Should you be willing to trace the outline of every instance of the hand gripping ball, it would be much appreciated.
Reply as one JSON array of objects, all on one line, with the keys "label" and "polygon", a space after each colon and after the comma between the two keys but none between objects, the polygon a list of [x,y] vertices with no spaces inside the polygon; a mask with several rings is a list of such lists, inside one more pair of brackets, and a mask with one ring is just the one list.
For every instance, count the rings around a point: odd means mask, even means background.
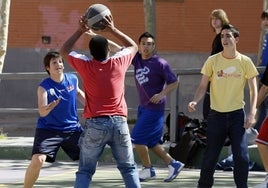
[{"label": "hand gripping ball", "polygon": [[101,30],[105,29],[106,25],[104,21],[103,20],[105,16],[110,15],[111,15],[111,12],[105,5],[101,4],[94,4],[90,6],[89,6],[85,14],[85,16],[87,20],[87,25],[88,27],[93,29],[94,30]]}]

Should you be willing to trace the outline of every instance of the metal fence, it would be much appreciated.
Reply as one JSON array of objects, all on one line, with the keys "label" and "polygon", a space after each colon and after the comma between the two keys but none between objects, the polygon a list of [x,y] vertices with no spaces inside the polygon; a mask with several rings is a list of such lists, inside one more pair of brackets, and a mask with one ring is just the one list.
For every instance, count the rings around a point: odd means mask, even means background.
[{"label": "metal fence", "polygon": [[[170,94],[170,108],[165,110],[170,112],[171,116],[170,117],[170,140],[171,142],[175,142],[177,136],[176,134],[177,130],[177,126],[179,107],[179,94],[180,86],[178,86],[178,88]],[[30,79],[42,79],[47,77],[47,73],[45,72],[25,72],[21,73],[1,73],[0,76],[0,80],[20,80],[25,79],[23,80]],[[38,109],[36,108],[0,108],[0,113],[37,113]],[[187,75],[196,75],[200,74],[200,68],[189,68],[187,69],[176,69],[172,70],[178,75],[178,77],[180,81],[180,76]],[[129,70],[126,74],[126,78],[127,77],[133,76],[133,70]],[[258,71],[260,72],[264,72],[265,68],[266,67],[257,67]],[[133,110],[133,108],[129,107],[129,110]],[[82,111],[84,109],[78,109],[78,111]]]}]

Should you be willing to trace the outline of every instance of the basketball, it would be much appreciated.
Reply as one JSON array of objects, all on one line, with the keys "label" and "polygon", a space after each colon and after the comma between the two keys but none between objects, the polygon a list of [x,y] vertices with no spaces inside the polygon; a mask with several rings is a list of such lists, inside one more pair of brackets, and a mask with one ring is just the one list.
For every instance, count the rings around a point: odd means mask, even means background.
[{"label": "basketball", "polygon": [[106,25],[104,21],[103,20],[105,16],[110,15],[111,15],[111,11],[105,5],[101,4],[94,4],[90,6],[89,7],[85,14],[85,16],[87,20],[87,25],[88,27],[93,29],[94,30],[101,30],[105,29]]}]

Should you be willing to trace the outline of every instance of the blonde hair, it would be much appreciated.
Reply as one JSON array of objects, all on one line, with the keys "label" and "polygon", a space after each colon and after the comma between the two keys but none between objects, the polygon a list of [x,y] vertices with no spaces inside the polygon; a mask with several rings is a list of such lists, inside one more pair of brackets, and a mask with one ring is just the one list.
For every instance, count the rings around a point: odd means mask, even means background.
[{"label": "blonde hair", "polygon": [[212,18],[214,17],[221,20],[223,26],[224,25],[228,24],[230,23],[228,17],[226,13],[223,9],[215,9],[211,12],[209,22],[210,20],[210,25],[213,29],[214,31],[216,30],[212,27],[211,22]]}]

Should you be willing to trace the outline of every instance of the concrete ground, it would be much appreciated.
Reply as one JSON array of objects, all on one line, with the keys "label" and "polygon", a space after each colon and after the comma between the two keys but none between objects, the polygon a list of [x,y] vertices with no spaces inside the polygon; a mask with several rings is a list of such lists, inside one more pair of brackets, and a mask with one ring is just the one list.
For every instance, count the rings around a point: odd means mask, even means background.
[{"label": "concrete ground", "polygon": [[[25,171],[29,163],[30,155],[33,141],[34,129],[35,124],[30,121],[35,121],[35,119],[30,120],[27,116],[28,121],[26,122],[16,119],[16,123],[11,123],[10,118],[2,118],[0,122],[5,125],[4,130],[9,130],[3,132],[8,133],[7,139],[0,139],[0,188],[19,188],[23,187],[23,180]],[[69,161],[64,153],[60,152],[57,158],[57,162],[53,164],[46,163],[44,167],[41,171],[40,177],[36,183],[35,188],[72,188],[75,178],[75,173],[77,169],[77,163]],[[163,182],[163,180],[167,174],[167,169],[161,160],[152,155],[152,161],[156,168],[157,176],[155,180],[141,183],[143,188],[156,188],[160,187],[169,188],[191,188],[196,187],[200,171],[198,167],[201,159],[201,154],[196,156],[195,165],[191,167],[184,168],[178,177],[173,182],[167,183]],[[122,179],[119,172],[116,168],[113,157],[111,156],[111,152],[108,147],[104,152],[100,160],[100,163],[96,173],[93,178],[91,188],[99,188],[114,187],[119,188],[124,186]],[[214,188],[231,188],[235,187],[233,179],[233,171],[216,171]],[[266,173],[263,171],[250,171],[248,181],[249,188],[253,187],[264,180]],[[250,158],[261,166],[261,162],[256,147],[252,147],[250,150]],[[227,157],[227,149],[224,148],[221,159]],[[141,168],[140,162],[137,157],[138,168]],[[169,148],[168,143],[164,147]],[[16,124],[21,125],[15,127]]]},{"label": "concrete ground", "polygon": [[[75,173],[77,169],[77,163],[75,162],[59,161],[53,164],[46,163],[42,170],[39,178],[34,188],[69,188],[73,187],[74,182],[75,178]],[[168,188],[191,188],[196,187],[200,171],[197,169],[191,169],[187,168],[183,169],[177,178],[172,182],[167,183],[162,181],[167,174],[167,169],[162,165],[156,166],[156,171],[157,175],[156,179],[141,183],[142,188],[161,188],[159,187]],[[23,185],[23,179],[25,171],[29,162],[28,160],[0,160],[0,188],[21,188]],[[114,164],[99,164],[99,165],[93,179],[91,187],[94,188],[103,188],[114,187],[119,188],[124,186],[121,176],[119,172]],[[215,176],[215,181],[214,188],[233,188],[235,187],[233,179],[232,172],[216,171]],[[249,176],[248,183],[249,187],[252,187],[264,180],[265,174],[264,172],[254,172],[250,171]]]}]

